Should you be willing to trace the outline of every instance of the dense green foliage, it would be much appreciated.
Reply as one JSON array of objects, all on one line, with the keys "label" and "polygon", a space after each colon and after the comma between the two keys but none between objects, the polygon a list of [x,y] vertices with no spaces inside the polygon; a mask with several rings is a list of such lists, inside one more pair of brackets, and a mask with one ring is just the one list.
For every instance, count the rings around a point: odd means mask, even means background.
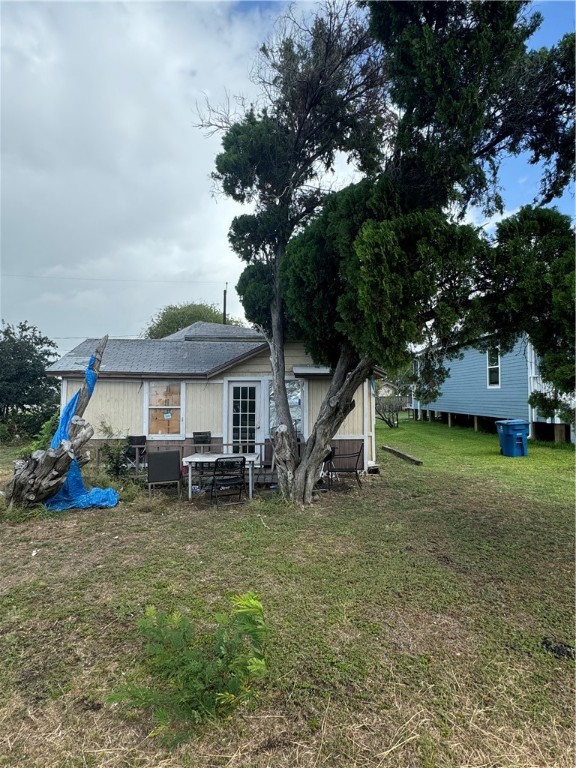
[{"label": "dense green foliage", "polygon": [[127,460],[127,454],[129,446],[126,439],[116,438],[109,439],[102,443],[100,449],[101,457],[105,473],[111,478],[116,479],[126,476],[129,471]]},{"label": "dense green foliage", "polygon": [[0,332],[0,427],[4,439],[8,439],[16,434],[34,436],[41,428],[44,422],[58,409],[58,383],[46,375],[46,368],[55,358],[56,344],[47,337],[43,336],[38,329],[24,321],[15,326],[3,322]]},{"label": "dense green foliage", "polygon": [[[145,338],[160,339],[179,331],[196,322],[223,323],[223,313],[215,304],[199,303],[182,303],[180,304],[166,306],[153,317],[143,334]],[[231,318],[227,318],[227,324],[234,325],[240,325],[241,321]]]},{"label": "dense green foliage", "polygon": [[135,683],[127,685],[111,697],[112,701],[126,701],[133,707],[152,707],[161,732],[170,726],[195,725],[207,719],[228,714],[236,707],[254,698],[253,683],[265,675],[264,646],[268,631],[264,618],[262,605],[255,593],[249,592],[231,598],[233,607],[230,614],[217,614],[217,630],[211,635],[199,635],[189,619],[177,611],[167,614],[148,606],[144,617],[138,621],[139,634],[146,642],[146,671],[151,677],[150,686]]},{"label": "dense green foliage", "polygon": [[[526,3],[384,2],[370,4],[373,27],[387,51],[392,100],[402,109],[391,157],[380,175],[327,197],[321,214],[290,242],[281,275],[288,314],[315,358],[334,367],[344,342],[389,370],[404,363],[410,347],[424,347],[418,395],[425,401],[435,400],[447,372],[445,362],[462,347],[488,334],[509,348],[522,332],[529,335],[541,360],[541,375],[561,392],[573,392],[573,239],[567,218],[561,225],[552,212],[524,209],[525,241],[514,222],[501,224],[499,240],[514,237],[514,243],[492,245],[473,229],[452,224],[443,210],[447,202],[483,201],[488,208],[499,205],[496,187],[498,165],[504,154],[530,149],[534,160],[545,160],[542,195],[545,200],[568,183],[574,156],[566,150],[574,130],[568,50],[573,50],[573,37],[567,36],[557,49],[526,54],[524,43],[541,21],[537,13],[530,19],[518,15]],[[528,100],[518,87],[519,71],[536,82]],[[538,141],[545,114],[548,133],[546,141]],[[481,312],[474,296],[482,295]],[[559,403],[555,393],[549,404]]]},{"label": "dense green foliage", "polygon": [[450,223],[443,214],[430,209],[402,215],[401,208],[408,206],[384,175],[376,184],[366,181],[335,194],[328,199],[320,216],[300,235],[290,242],[282,272],[287,306],[291,318],[314,358],[328,365],[335,366],[342,344],[346,343],[391,372],[406,365],[410,357],[409,345],[429,345],[423,361],[427,371],[421,394],[424,399],[433,399],[446,373],[444,358],[457,353],[457,345],[470,337],[472,329],[458,321],[467,314],[473,283],[473,266],[484,262],[488,245],[472,227]]},{"label": "dense green foliage", "polygon": [[272,273],[280,263],[285,245],[295,230],[306,223],[317,209],[323,199],[322,172],[333,168],[337,151],[345,152],[364,171],[376,172],[382,159],[383,139],[389,129],[390,118],[385,100],[384,66],[380,51],[350,3],[331,3],[310,20],[297,20],[288,14],[284,35],[262,46],[255,79],[264,94],[265,106],[258,111],[251,107],[233,124],[216,125],[225,131],[213,176],[227,195],[240,202],[256,204],[254,212],[234,218],[229,237],[233,248],[246,263],[257,260],[271,265]]},{"label": "dense green foliage", "polygon": [[543,203],[562,192],[572,177],[574,165],[574,34],[566,35],[557,47],[528,52],[524,45],[542,21],[540,13],[526,14],[529,4],[524,0],[469,2],[465,0],[418,0],[410,2],[369,2],[372,30],[386,50],[392,100],[401,111],[395,144],[394,161],[402,160],[401,173],[420,208],[456,198],[499,207],[500,201],[495,187],[500,160],[505,155],[528,151],[531,162],[543,161],[545,165],[541,191]]},{"label": "dense green foliage", "polygon": [[51,417],[44,422],[34,439],[34,440],[21,450],[20,454],[22,457],[27,456],[38,450],[47,450],[50,446],[51,441],[57,429],[59,421],[59,413],[55,412]]},{"label": "dense green foliage", "polygon": [[[372,354],[377,362],[391,354],[391,340],[400,348],[422,337],[436,290],[459,295],[438,307],[443,334],[450,319],[461,320],[462,303],[473,282],[462,261],[451,266],[446,231],[457,232],[444,221],[445,233],[438,239],[441,210],[450,200],[484,202],[487,207],[500,205],[496,188],[498,165],[503,155],[529,149],[533,160],[546,162],[542,193],[545,199],[566,187],[572,166],[573,106],[573,36],[566,36],[556,48],[527,53],[525,43],[541,22],[540,14],[525,16],[526,2],[369,2],[372,30],[385,48],[391,99],[401,114],[380,179],[364,182],[325,200],[323,215],[310,224],[310,231],[298,236],[291,255],[292,266],[280,273],[291,320],[299,320],[309,347],[319,360],[334,364],[344,336],[354,344],[359,354]],[[284,128],[266,115],[260,124],[252,113],[228,132],[223,144],[226,150],[217,161],[224,190],[239,201],[255,200],[256,190],[279,190],[277,175],[286,162],[283,155]],[[268,244],[273,251],[275,235],[282,242],[293,229],[289,215],[281,222],[279,207],[269,202],[254,216],[242,217],[232,226],[231,241],[242,258],[249,261]],[[270,303],[277,272],[268,261],[266,269],[247,269],[238,287],[249,317],[266,328],[266,305]],[[437,249],[422,245],[424,221],[428,220]],[[411,216],[419,210],[421,218],[413,231],[414,217],[393,224],[391,218]],[[426,310],[404,307],[408,301],[425,302]],[[471,245],[474,239],[470,229],[459,233]],[[400,229],[406,234],[392,247]],[[434,285],[434,272],[438,267],[438,285]],[[272,157],[270,147],[281,153]],[[386,304],[395,309],[392,318]]]},{"label": "dense green foliage", "polygon": [[551,392],[534,394],[532,404],[538,406],[542,415],[550,416],[570,402],[564,395],[574,396],[575,386],[574,354],[575,342],[575,316],[574,309],[575,271],[574,267],[575,237],[570,218],[553,209],[527,207],[498,224],[494,245],[481,275],[479,287],[483,297],[478,302],[483,314],[482,323],[493,339],[497,338],[502,348],[509,349],[522,333],[528,336],[539,358],[540,375],[551,387]]},{"label": "dense green foliage", "polygon": [[[260,80],[265,108],[250,111],[227,128],[214,176],[226,194],[256,210],[233,221],[229,237],[233,248],[248,265],[237,288],[249,319],[265,328],[272,340],[272,361],[279,360],[288,333],[301,337],[315,360],[333,367],[332,391],[320,413],[323,438],[338,428],[339,415],[354,405],[345,385],[367,376],[375,363],[389,370],[405,365],[411,347],[423,347],[420,400],[434,400],[447,373],[445,361],[487,333],[491,326],[472,298],[499,289],[489,284],[491,244],[472,228],[454,223],[472,202],[488,211],[503,209],[497,183],[500,164],[506,156],[527,152],[530,161],[542,164],[540,202],[547,202],[565,189],[574,169],[574,35],[568,35],[554,48],[529,53],[526,43],[542,21],[539,13],[528,14],[528,1],[415,0],[411,2],[368,2],[369,20],[358,11],[348,26],[334,24],[338,6],[348,12],[350,5],[326,2],[309,25],[298,26],[298,46],[291,30],[271,49],[263,49],[273,64],[269,76]],[[326,47],[325,29],[337,29],[332,49],[353,51],[345,75],[363,76],[372,65],[374,75],[361,84],[373,107],[380,98],[372,143],[358,130],[358,151],[365,180],[328,197],[317,182],[321,168],[332,168],[335,150],[350,151],[349,115],[356,109],[365,121],[367,98],[353,98],[321,68],[312,78],[310,65]],[[540,304],[542,334],[553,319]],[[346,43],[361,29],[363,49]],[[563,356],[567,354],[567,335],[557,335]],[[559,369],[557,360],[551,365],[543,361],[543,374]],[[511,335],[505,317],[497,335]],[[316,443],[318,423],[311,430],[310,446]],[[281,396],[281,371],[274,390]]]},{"label": "dense green foliage", "polygon": [[270,333],[271,329],[270,307],[274,296],[274,270],[271,265],[260,261],[256,261],[247,266],[242,273],[236,286],[236,290],[242,301],[246,316],[251,322]]}]

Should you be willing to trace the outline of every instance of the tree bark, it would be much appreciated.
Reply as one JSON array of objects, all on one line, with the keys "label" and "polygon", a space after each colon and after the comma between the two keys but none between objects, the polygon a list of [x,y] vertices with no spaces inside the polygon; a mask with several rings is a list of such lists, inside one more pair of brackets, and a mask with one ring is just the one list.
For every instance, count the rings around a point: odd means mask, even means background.
[{"label": "tree bark", "polygon": [[[41,503],[55,495],[64,482],[72,460],[76,459],[81,467],[89,460],[83,449],[94,433],[93,426],[81,418],[90,400],[91,394],[86,380],[82,387],[70,425],[67,440],[62,440],[56,448],[43,451],[35,451],[29,458],[20,460],[15,463],[14,475],[6,487],[6,496],[11,508],[14,504],[25,507],[32,507]],[[99,343],[94,354],[95,362],[92,368],[97,376],[103,355],[109,336],[105,336]]]},{"label": "tree bark", "polygon": [[355,406],[354,395],[358,388],[368,377],[373,366],[373,361],[368,358],[363,358],[358,361],[351,349],[343,349],[327,394],[321,406],[320,411],[303,451],[295,473],[290,495],[290,499],[296,503],[305,504],[311,503],[313,490],[319,478],[321,467],[331,449],[331,442],[343,422]]},{"label": "tree bark", "polygon": [[[278,414],[284,406],[284,415],[280,417],[280,424],[276,432],[274,449],[278,473],[279,486],[284,498],[298,504],[309,504],[312,500],[313,489],[319,478],[321,467],[331,449],[330,443],[341,425],[355,406],[353,398],[356,391],[369,375],[374,363],[370,358],[358,359],[353,350],[348,347],[343,348],[329,388],[311,433],[299,456],[295,432],[291,420],[284,379],[284,345],[278,346],[278,335],[270,342],[276,403]],[[283,395],[284,404],[279,406],[281,399],[279,394]]]},{"label": "tree bark", "polygon": [[[271,363],[276,411],[278,422],[278,427],[274,436],[274,451],[280,491],[285,499],[290,499],[292,495],[291,489],[293,485],[295,472],[299,461],[296,431],[292,421],[285,382],[285,365],[284,348],[285,340],[283,307],[279,280],[275,280],[274,297],[271,308],[272,337],[268,340],[271,356]],[[283,249],[278,249],[276,256],[276,269],[278,269],[283,255]]]}]

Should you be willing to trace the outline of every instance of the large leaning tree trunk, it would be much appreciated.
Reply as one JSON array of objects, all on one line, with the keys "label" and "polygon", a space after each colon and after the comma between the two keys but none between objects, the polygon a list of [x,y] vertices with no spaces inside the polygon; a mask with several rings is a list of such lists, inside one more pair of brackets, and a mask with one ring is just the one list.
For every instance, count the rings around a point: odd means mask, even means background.
[{"label": "large leaning tree trunk", "polygon": [[[278,469],[279,485],[285,498],[300,504],[309,504],[312,500],[313,489],[319,478],[321,467],[331,449],[331,442],[341,425],[355,406],[354,395],[358,388],[370,374],[374,362],[366,357],[359,360],[351,348],[343,348],[330,385],[313,428],[298,457],[297,442],[291,440],[285,423],[281,423],[276,435],[275,448]],[[279,461],[279,447],[285,449],[284,461]]]},{"label": "large leaning tree trunk", "polygon": [[[20,460],[15,463],[14,475],[7,485],[6,494],[10,506],[33,507],[54,496],[63,484],[73,459],[77,460],[81,467],[90,459],[83,449],[94,433],[93,427],[82,417],[92,396],[86,380],[82,387],[69,428],[68,439],[62,440],[56,448],[52,449],[35,451],[29,458]],[[99,343],[94,354],[95,360],[92,369],[97,375],[109,336],[105,336]]]}]

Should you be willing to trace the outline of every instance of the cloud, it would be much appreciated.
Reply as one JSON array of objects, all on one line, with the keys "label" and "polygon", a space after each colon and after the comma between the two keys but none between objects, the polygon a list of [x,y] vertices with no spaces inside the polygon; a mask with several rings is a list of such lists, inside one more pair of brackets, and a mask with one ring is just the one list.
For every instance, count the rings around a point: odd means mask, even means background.
[{"label": "cloud", "polygon": [[495,233],[496,225],[505,219],[518,213],[520,207],[505,210],[501,213],[497,213],[487,218],[479,208],[471,206],[467,210],[464,217],[463,223],[482,228],[486,234],[491,235]]},{"label": "cloud", "polygon": [[[0,315],[9,322],[30,321],[52,338],[68,336],[134,335],[140,332],[153,314],[168,303],[187,301],[221,302],[225,282],[232,289],[243,267],[227,243],[228,226],[240,207],[225,198],[212,199],[210,176],[221,137],[206,138],[195,126],[195,104],[205,96],[219,104],[227,93],[254,95],[248,75],[259,44],[266,37],[283,4],[177,3],[28,4],[6,3],[2,5],[2,273],[29,277],[3,277],[0,295]],[[233,290],[228,291],[228,312],[237,316],[243,313]],[[44,280],[40,276],[81,279]]]}]

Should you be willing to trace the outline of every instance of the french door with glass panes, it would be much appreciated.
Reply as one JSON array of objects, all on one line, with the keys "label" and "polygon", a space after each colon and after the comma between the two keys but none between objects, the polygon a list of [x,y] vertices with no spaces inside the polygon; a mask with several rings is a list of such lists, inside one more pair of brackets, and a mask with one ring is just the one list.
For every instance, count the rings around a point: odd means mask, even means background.
[{"label": "french door with glass panes", "polygon": [[260,383],[256,382],[247,383],[243,382],[229,382],[229,424],[228,437],[233,446],[233,453],[251,453],[256,451],[256,444],[262,442],[261,421],[261,404]]}]

